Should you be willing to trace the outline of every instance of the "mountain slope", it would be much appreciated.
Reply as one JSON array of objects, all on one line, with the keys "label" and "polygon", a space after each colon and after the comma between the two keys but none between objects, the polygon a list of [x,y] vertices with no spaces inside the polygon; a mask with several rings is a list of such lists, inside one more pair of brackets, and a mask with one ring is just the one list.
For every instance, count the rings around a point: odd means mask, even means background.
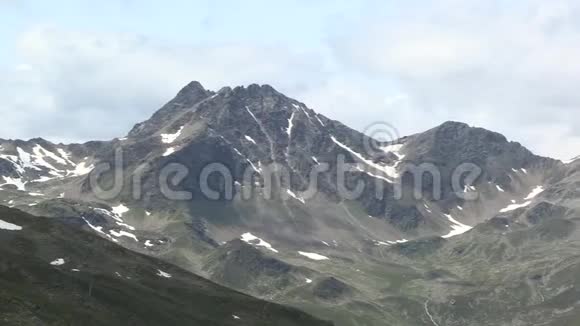
[{"label": "mountain slope", "polygon": [[0,284],[0,320],[3,325],[67,325],[71,324],[104,325],[196,325],[328,325],[295,310],[257,300],[221,287],[171,265],[134,253],[86,232],[80,232],[75,228],[49,219],[33,217],[16,210],[0,207]]},{"label": "mountain slope", "polygon": [[[0,150],[1,201],[34,214],[50,216],[134,250],[172,263],[237,290],[300,308],[339,325],[486,325],[486,320],[494,320],[493,325],[529,324],[532,319],[549,325],[577,315],[571,303],[578,299],[572,289],[577,281],[567,272],[576,262],[578,191],[578,161],[564,163],[537,155],[497,133],[457,122],[448,122],[427,131],[387,142],[377,141],[326,117],[264,84],[208,91],[199,82],[191,82],[153,116],[135,126],[126,137],[112,141],[72,145],[55,145],[40,141],[3,141]],[[558,265],[556,259],[569,259],[571,265]],[[97,173],[107,163],[116,169]],[[365,186],[358,194],[352,194],[360,182]],[[219,170],[203,175],[218,162]],[[65,155],[73,162],[60,166]],[[345,173],[343,163],[351,164]],[[552,279],[537,278],[554,274]]]}]

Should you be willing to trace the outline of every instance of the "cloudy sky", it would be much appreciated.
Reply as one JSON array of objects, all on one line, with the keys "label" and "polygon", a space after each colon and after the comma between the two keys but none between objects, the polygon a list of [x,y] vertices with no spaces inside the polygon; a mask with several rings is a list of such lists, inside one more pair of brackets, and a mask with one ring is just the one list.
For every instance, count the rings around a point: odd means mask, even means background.
[{"label": "cloudy sky", "polygon": [[210,89],[255,83],[269,84],[326,115],[361,130],[375,122],[389,122],[403,135],[425,130],[448,120],[461,121],[500,132],[540,154],[566,159],[580,154],[580,4],[578,0],[443,0],[439,1],[349,0],[249,0],[241,1],[209,0],[158,1],[150,0],[56,0],[50,1],[0,0],[0,90],[1,138],[29,138],[40,136],[55,141],[74,142],[123,136],[135,123],[148,117],[190,80],[197,80]]}]

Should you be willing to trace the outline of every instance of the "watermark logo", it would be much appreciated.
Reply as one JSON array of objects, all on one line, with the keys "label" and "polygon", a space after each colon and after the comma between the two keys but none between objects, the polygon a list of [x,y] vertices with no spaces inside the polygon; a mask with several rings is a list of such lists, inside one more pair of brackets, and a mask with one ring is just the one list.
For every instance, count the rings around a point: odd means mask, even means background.
[{"label": "watermark logo", "polygon": [[[260,195],[267,200],[294,197],[303,202],[313,198],[320,192],[324,183],[324,192],[330,192],[345,200],[356,200],[370,193],[380,201],[387,195],[399,201],[409,194],[417,201],[427,197],[431,200],[441,200],[444,191],[450,189],[459,198],[466,201],[477,200],[478,194],[473,185],[484,171],[478,166],[467,161],[455,167],[441,167],[434,163],[412,161],[405,157],[414,150],[401,141],[397,129],[387,123],[375,123],[366,128],[362,139],[347,141],[352,148],[333,139],[329,144],[334,144],[333,156],[324,162],[317,160],[298,171],[290,167],[287,161],[265,163],[240,160],[237,164],[244,167],[242,173],[219,162],[209,162],[194,173],[177,159],[160,166],[147,164],[127,168],[122,147],[116,149],[112,162],[98,162],[89,176],[89,188],[96,197],[103,200],[114,200],[129,190],[134,200],[140,200],[146,187],[158,187],[157,192],[170,201],[188,201],[194,199],[194,193],[208,200],[232,200],[236,197],[246,201]],[[298,189],[292,188],[292,178],[298,176],[303,181]],[[375,191],[369,192],[369,187]]]},{"label": "watermark logo", "polygon": [[363,149],[367,156],[372,157],[376,157],[377,155],[381,155],[385,153],[385,148],[388,148],[389,145],[393,145],[397,141],[401,139],[399,132],[393,125],[385,122],[375,122],[366,127],[363,131],[363,135],[367,136],[363,138]]}]

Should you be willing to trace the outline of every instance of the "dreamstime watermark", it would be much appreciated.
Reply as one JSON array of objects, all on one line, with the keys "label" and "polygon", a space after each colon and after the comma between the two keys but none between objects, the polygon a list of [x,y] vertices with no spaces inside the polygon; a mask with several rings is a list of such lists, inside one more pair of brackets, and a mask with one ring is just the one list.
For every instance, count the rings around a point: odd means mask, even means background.
[{"label": "dreamstime watermark", "polygon": [[[113,162],[98,163],[89,175],[89,188],[96,197],[103,200],[114,200],[127,191],[128,184],[132,196],[136,201],[142,198],[145,185],[157,187],[159,193],[169,200],[178,201],[192,200],[195,194],[209,200],[232,200],[236,198],[247,200],[259,195],[268,200],[278,198],[287,199],[291,197],[304,202],[315,197],[321,190],[321,186],[345,200],[355,200],[371,192],[377,200],[383,200],[387,195],[398,201],[409,194],[416,200],[427,198],[437,200],[442,198],[444,187],[451,190],[458,198],[468,201],[478,199],[478,193],[472,185],[482,173],[482,168],[469,162],[460,164],[452,169],[443,170],[432,162],[415,162],[404,158],[404,145],[396,142],[400,138],[396,128],[384,123],[375,123],[365,130],[366,136],[352,147],[362,149],[362,153],[332,138],[337,145],[332,159],[321,162],[317,160],[307,168],[302,167],[299,171],[286,162],[252,163],[249,159],[240,163],[243,169],[233,169],[220,162],[210,162],[192,172],[188,165],[175,161],[171,161],[151,173],[152,169],[141,166],[128,172],[125,165],[123,148],[118,148],[115,153]],[[293,175],[302,180],[300,190],[294,190],[292,186]]]},{"label": "dreamstime watermark", "polygon": [[363,145],[364,153],[369,157],[376,157],[377,155],[381,155],[385,153],[385,149],[394,144],[401,138],[397,129],[391,124],[384,122],[374,122],[366,127],[363,131]]}]

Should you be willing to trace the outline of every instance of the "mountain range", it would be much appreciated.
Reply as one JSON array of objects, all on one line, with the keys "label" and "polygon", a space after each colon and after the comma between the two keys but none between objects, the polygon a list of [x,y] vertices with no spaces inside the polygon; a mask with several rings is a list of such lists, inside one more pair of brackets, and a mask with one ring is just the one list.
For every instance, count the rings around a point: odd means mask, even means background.
[{"label": "mountain range", "polygon": [[[0,203],[4,206],[0,220],[0,241],[6,242],[3,257],[25,257],[15,268],[8,262],[0,271],[1,281],[29,279],[2,293],[3,301],[11,302],[7,323],[23,318],[55,325],[61,311],[52,309],[66,292],[78,295],[85,304],[70,311],[61,324],[72,318],[86,318],[88,310],[116,312],[102,322],[117,323],[183,324],[187,318],[207,318],[218,326],[245,320],[248,325],[323,324],[326,319],[337,325],[576,325],[580,320],[578,282],[580,233],[577,228],[580,203],[580,160],[565,162],[535,155],[519,143],[508,141],[503,135],[459,122],[448,122],[419,134],[382,140],[359,132],[314,111],[265,84],[208,91],[198,82],[191,82],[149,119],[135,125],[124,138],[80,144],[55,144],[42,139],[0,141]],[[230,299],[215,310],[201,307],[196,311],[181,303],[207,295],[219,301],[213,290]],[[35,297],[43,283],[50,284],[56,296]],[[94,297],[82,291],[95,278]],[[80,272],[72,272],[69,265],[50,265],[60,257]],[[246,295],[277,303],[269,308],[256,308],[265,303]],[[143,300],[119,307],[129,297]],[[180,275],[169,280],[163,274]],[[293,310],[301,309],[315,318]]]}]

